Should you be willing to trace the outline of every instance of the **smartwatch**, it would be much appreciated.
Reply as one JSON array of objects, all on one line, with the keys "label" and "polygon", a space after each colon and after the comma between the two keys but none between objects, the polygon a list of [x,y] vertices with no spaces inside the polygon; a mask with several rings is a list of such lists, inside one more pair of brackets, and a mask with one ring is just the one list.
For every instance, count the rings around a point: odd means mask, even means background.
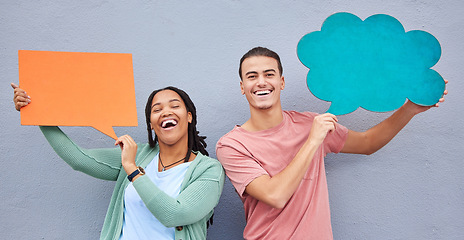
[{"label": "smartwatch", "polygon": [[128,174],[128,179],[131,183],[133,179],[133,178],[139,174],[144,175],[145,173],[144,169],[143,168],[139,166],[138,168],[137,166],[137,169],[129,175]]}]

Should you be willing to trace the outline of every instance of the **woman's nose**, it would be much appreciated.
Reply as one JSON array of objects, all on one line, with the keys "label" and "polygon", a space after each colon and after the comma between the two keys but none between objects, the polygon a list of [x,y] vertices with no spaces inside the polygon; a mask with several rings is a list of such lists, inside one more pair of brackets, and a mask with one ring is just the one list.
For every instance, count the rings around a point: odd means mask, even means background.
[{"label": "woman's nose", "polygon": [[161,117],[167,117],[173,114],[172,113],[172,112],[168,110],[164,111],[163,111],[161,115]]}]

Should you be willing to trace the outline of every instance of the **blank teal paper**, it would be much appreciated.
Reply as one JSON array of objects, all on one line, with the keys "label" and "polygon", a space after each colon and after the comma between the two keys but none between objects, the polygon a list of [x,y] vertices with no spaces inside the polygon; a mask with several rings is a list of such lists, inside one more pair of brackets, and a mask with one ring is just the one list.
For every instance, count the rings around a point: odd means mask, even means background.
[{"label": "blank teal paper", "polygon": [[354,111],[359,107],[376,112],[383,112],[395,110],[402,106],[407,98],[417,104],[426,106],[433,105],[442,97],[445,87],[444,81],[440,74],[431,69],[438,61],[441,55],[441,48],[437,39],[426,31],[415,30],[406,32],[400,22],[392,16],[382,14],[372,15],[363,21],[355,15],[348,13],[337,13],[328,17],[324,22],[320,31],[312,32],[302,37],[297,46],[297,53],[301,62],[310,69],[306,79],[309,90],[318,98],[332,103],[328,112],[338,115],[346,114]]}]

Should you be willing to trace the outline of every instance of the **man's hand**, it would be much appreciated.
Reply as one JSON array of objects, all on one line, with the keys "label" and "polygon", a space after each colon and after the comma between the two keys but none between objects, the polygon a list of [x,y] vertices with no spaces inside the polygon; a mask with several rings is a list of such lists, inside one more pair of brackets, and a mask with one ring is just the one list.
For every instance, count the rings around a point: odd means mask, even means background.
[{"label": "man's hand", "polygon": [[[439,104],[445,101],[444,96],[448,94],[448,90],[444,89],[446,90],[443,93],[443,95],[435,105],[429,106],[424,106],[418,105],[408,100],[405,104],[404,107],[413,112],[414,115],[424,112],[428,110],[433,107],[439,107]],[[447,83],[448,85],[448,80],[444,80],[446,85]]]},{"label": "man's hand", "polygon": [[335,125],[338,120],[336,116],[332,114],[328,113],[324,113],[326,114],[322,114],[315,117],[312,124],[311,131],[308,138],[316,144],[319,145],[323,142],[328,133],[334,130],[336,125]]}]

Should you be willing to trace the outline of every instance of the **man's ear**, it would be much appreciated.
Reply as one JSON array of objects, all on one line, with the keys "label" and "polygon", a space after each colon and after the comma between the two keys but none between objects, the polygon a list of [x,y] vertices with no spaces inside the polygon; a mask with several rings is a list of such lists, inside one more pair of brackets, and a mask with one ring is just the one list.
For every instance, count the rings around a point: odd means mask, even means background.
[{"label": "man's ear", "polygon": [[245,93],[243,84],[243,80],[240,81],[241,94],[244,95]]},{"label": "man's ear", "polygon": [[281,90],[284,90],[285,86],[285,83],[284,76],[281,76]]}]

